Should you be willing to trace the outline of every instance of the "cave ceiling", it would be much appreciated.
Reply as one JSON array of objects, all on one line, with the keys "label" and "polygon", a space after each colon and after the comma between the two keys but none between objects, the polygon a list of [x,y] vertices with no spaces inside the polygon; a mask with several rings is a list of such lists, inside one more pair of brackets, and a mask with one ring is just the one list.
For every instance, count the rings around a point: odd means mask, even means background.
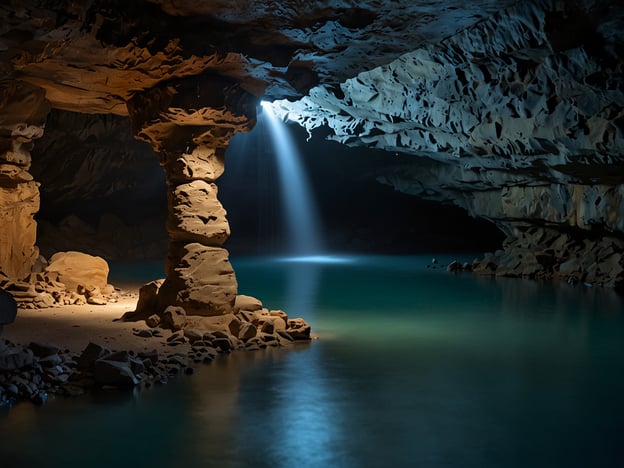
[{"label": "cave ceiling", "polygon": [[[620,194],[624,172],[624,86],[622,76],[624,41],[624,6],[621,0],[389,1],[187,1],[181,0],[64,2],[27,0],[0,5],[0,128],[29,140],[41,136],[41,125],[50,108],[93,114],[130,115],[137,136],[151,143],[156,150],[184,151],[185,141],[213,141],[215,147],[225,147],[232,134],[252,127],[259,98],[271,99],[280,115],[311,130],[323,125],[331,130],[331,138],[347,145],[374,147],[391,153],[380,173],[379,180],[407,193],[459,205],[473,214],[498,222],[532,219],[584,228],[601,223],[618,232],[624,228],[614,221],[623,207]],[[526,208],[514,217],[507,207],[520,204]],[[193,129],[170,138],[172,127]],[[170,148],[158,145],[169,138]]]},{"label": "cave ceiling", "polygon": [[494,14],[501,8],[519,2],[510,0],[450,1],[264,1],[100,1],[84,2],[14,0],[0,7],[0,80],[4,82],[18,80],[43,89],[52,107],[87,113],[127,114],[126,101],[136,93],[175,78],[198,76],[208,73],[230,78],[240,83],[244,89],[259,97],[264,95],[271,99],[300,97],[314,86],[325,85],[331,88],[363,71],[385,64],[427,42],[437,42]]}]

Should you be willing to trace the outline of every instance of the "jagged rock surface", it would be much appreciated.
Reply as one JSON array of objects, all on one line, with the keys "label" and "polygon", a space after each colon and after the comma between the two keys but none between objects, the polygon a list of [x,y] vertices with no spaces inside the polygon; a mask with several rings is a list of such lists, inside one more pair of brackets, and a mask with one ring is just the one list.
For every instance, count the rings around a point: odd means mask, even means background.
[{"label": "jagged rock surface", "polygon": [[[572,191],[570,184],[620,192],[623,149],[622,36],[624,13],[620,4],[604,1],[415,1],[246,2],[244,6],[220,2],[155,0],[148,2],[101,1],[84,4],[27,0],[0,7],[0,114],[2,190],[9,189],[0,204],[2,220],[20,228],[21,238],[7,229],[0,238],[0,266],[4,274],[18,279],[28,275],[37,259],[33,217],[38,205],[38,189],[28,172],[30,143],[41,135],[43,119],[50,107],[78,112],[129,115],[134,135],[153,146],[166,173],[170,204],[168,228],[170,240],[166,307],[193,296],[191,310],[198,313],[226,313],[233,306],[236,284],[233,274],[223,287],[228,306],[217,306],[208,298],[198,299],[193,281],[180,272],[197,269],[183,260],[187,247],[197,242],[204,248],[218,249],[229,231],[212,185],[223,171],[223,156],[232,136],[253,126],[259,97],[294,99],[311,90],[310,97],[293,104],[283,103],[283,113],[311,128],[326,122],[335,132],[338,140],[348,144],[363,144],[402,154],[400,165],[388,164],[382,180],[406,192],[458,204],[474,214],[490,218],[510,235],[515,235],[518,218],[533,226],[568,224],[575,218],[574,236],[587,238],[586,225],[617,237],[622,234],[598,201],[595,218],[561,213],[560,206],[579,208],[588,204],[555,200],[529,205],[528,200],[543,200],[544,193]],[[201,192],[210,213],[199,217],[198,208],[183,195],[192,186],[193,193]],[[501,196],[519,208],[496,205]],[[174,297],[170,286],[188,288]]]},{"label": "jagged rock surface", "polygon": [[[279,101],[277,112],[311,130],[325,124],[335,132],[331,138],[349,145],[364,145],[392,151],[397,157],[380,173],[379,180],[407,193],[464,207],[473,215],[494,221],[508,237],[504,254],[521,262],[514,267],[497,269],[498,274],[552,276],[552,267],[565,262],[573,253],[600,261],[593,250],[604,241],[618,250],[616,239],[624,237],[621,218],[624,151],[624,88],[622,61],[624,13],[621,5],[539,1],[523,2],[442,41],[410,52],[390,63],[342,82],[339,93],[323,85],[310,91],[310,96],[296,102]],[[521,250],[547,248],[548,242],[527,247],[525,233],[530,228],[551,241],[569,236],[587,251],[558,250],[559,257],[545,265],[523,257]],[[620,263],[612,258],[613,276],[598,281],[606,285],[619,285]],[[585,275],[592,275],[587,262],[580,262]]]}]

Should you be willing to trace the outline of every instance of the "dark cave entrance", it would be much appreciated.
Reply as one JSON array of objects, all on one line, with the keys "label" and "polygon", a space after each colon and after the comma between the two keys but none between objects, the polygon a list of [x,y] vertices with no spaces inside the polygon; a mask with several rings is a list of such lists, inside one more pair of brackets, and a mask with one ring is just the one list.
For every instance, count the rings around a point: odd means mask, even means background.
[{"label": "dark cave entrance", "polygon": [[139,259],[162,259],[166,256],[167,236],[165,228],[166,204],[165,175],[152,148],[132,136],[128,118],[112,115],[84,114],[54,110],[48,116],[43,137],[36,141],[32,154],[32,174],[40,184],[41,207],[35,218],[38,224],[37,244],[45,258],[57,251],[75,250],[103,257],[108,261],[119,261]]}]

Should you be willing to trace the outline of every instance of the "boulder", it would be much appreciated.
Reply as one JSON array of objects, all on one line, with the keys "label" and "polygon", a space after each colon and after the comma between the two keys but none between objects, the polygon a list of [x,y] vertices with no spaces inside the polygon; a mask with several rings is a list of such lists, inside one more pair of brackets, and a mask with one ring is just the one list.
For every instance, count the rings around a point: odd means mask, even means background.
[{"label": "boulder", "polygon": [[110,354],[110,350],[100,345],[90,342],[78,358],[77,363],[78,369],[88,369],[92,367],[97,360],[106,355]]},{"label": "boulder", "polygon": [[17,313],[17,304],[13,297],[7,292],[1,289],[0,290],[0,335],[1,335],[3,326],[11,323],[15,320]]},{"label": "boulder", "polygon": [[58,281],[64,283],[69,291],[77,292],[80,285],[88,290],[96,286],[101,290],[106,288],[109,270],[107,262],[100,257],[92,256],[84,253],[72,251],[66,252],[58,252],[51,257],[49,265],[45,269],[46,272],[53,272],[58,273]]},{"label": "boulder", "polygon": [[307,340],[311,339],[310,332],[311,334],[311,327],[306,321],[301,318],[296,318],[288,320],[288,327],[285,331],[295,340]]},{"label": "boulder", "polygon": [[254,297],[245,295],[237,295],[234,304],[233,309],[233,313],[237,313],[242,310],[245,311],[251,311],[251,312],[259,310],[263,308],[262,302],[258,299]]},{"label": "boulder", "polygon": [[157,298],[158,292],[164,281],[164,279],[159,279],[143,285],[139,290],[139,298],[137,304],[135,313],[138,315],[145,314],[146,318],[158,312],[158,300]]},{"label": "boulder", "polygon": [[48,343],[31,342],[28,347],[33,351],[34,355],[40,358],[44,358],[50,356],[55,355],[59,353],[59,349],[56,345]]},{"label": "boulder", "polygon": [[187,322],[186,317],[186,312],[182,307],[170,306],[165,309],[162,318],[161,323],[164,328],[169,328],[174,331],[183,329]]},{"label": "boulder", "polygon": [[94,376],[96,384],[101,385],[108,385],[123,388],[131,388],[137,385],[139,381],[132,370],[130,363],[104,359],[100,359],[95,362],[94,369]]},{"label": "boulder", "polygon": [[249,323],[244,323],[246,324],[243,324],[238,334],[238,338],[243,341],[247,341],[252,338],[254,338],[257,334],[257,329],[253,324]]}]

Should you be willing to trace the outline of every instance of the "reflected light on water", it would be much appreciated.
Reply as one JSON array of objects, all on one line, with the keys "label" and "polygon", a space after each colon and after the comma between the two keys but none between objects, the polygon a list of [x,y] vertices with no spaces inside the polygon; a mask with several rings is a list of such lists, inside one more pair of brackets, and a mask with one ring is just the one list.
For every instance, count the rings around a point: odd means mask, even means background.
[{"label": "reflected light on water", "polygon": [[304,263],[329,264],[351,263],[355,263],[355,258],[351,257],[332,255],[310,255],[308,256],[299,256],[279,257],[275,260],[281,262]]}]

